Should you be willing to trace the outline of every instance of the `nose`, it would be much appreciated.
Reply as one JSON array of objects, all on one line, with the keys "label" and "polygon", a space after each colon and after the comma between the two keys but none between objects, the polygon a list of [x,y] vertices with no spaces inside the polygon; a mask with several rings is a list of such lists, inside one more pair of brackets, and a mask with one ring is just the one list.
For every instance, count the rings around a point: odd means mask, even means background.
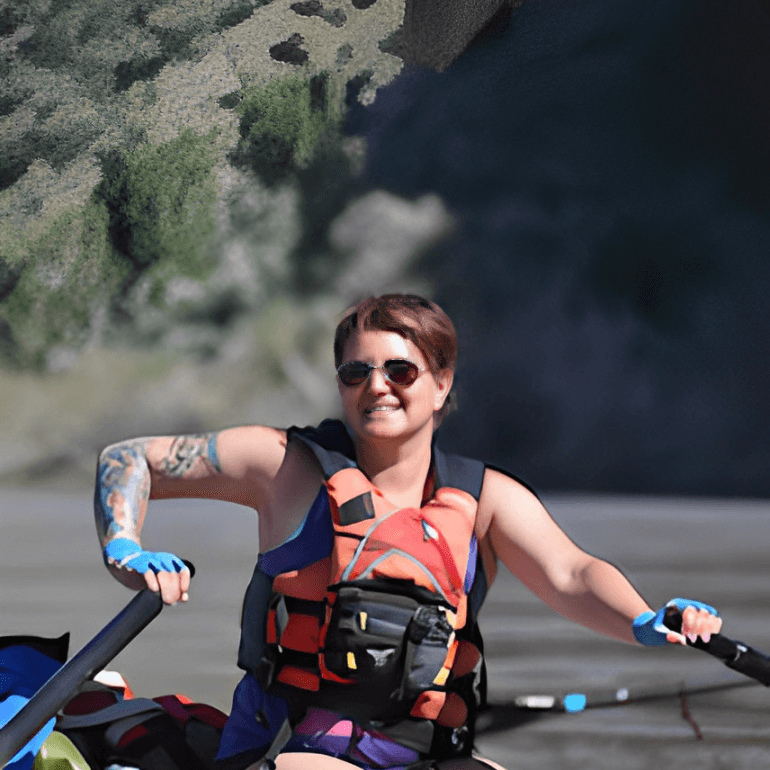
[{"label": "nose", "polygon": [[367,390],[368,390],[374,393],[385,393],[389,391],[390,387],[388,382],[383,373],[382,368],[378,368],[371,370],[367,382]]}]

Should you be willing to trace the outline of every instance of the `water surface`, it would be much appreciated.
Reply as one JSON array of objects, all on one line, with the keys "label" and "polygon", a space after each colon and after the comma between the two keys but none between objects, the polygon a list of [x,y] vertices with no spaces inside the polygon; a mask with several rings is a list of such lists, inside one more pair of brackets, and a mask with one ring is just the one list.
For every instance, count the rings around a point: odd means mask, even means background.
[{"label": "water surface", "polygon": [[[769,558],[770,502],[648,498],[619,498],[559,495],[547,499],[547,507],[576,542],[621,567],[651,604],[658,606],[676,594],[715,603],[726,619],[725,633],[770,652]],[[507,712],[478,741],[481,750],[512,770],[615,768],[634,770],[675,764],[704,769],[770,767],[770,692],[758,686],[687,697],[686,705],[704,740],[698,740],[693,725],[683,718],[680,699],[672,698],[569,715],[548,715],[525,723]],[[235,662],[241,597],[250,576],[258,546],[256,517],[249,509],[206,501],[167,501],[152,504],[143,540],[151,548],[173,550],[194,562],[197,570],[189,604],[166,609],[111,665],[125,674],[137,695],[152,696],[178,691],[228,711],[231,691],[240,677]],[[93,524],[90,495],[0,488],[0,634],[27,633],[55,636],[70,630],[73,654],[130,600],[132,594],[111,578],[102,565]],[[518,694],[616,690],[621,687],[669,688],[681,680],[694,685],[735,680],[737,676],[708,656],[693,650],[638,648],[603,638],[555,614],[503,570],[490,593],[481,618],[487,647],[491,697],[502,700]]]}]

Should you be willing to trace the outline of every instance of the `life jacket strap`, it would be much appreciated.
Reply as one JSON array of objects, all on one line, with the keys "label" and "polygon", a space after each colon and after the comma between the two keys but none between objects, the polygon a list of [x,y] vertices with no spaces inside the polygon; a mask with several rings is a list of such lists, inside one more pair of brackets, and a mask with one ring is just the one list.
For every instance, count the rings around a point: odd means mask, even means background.
[{"label": "life jacket strap", "polygon": [[267,616],[265,611],[270,601],[273,591],[273,578],[262,572],[258,561],[244,597],[241,615],[241,627],[249,629],[249,633],[241,633],[238,654],[238,666],[244,670],[256,675],[258,669],[262,667],[266,649],[265,641],[267,634],[266,628]]},{"label": "life jacket strap", "polygon": [[293,731],[288,717],[282,723],[267,751],[263,757],[255,763],[249,766],[247,770],[276,770],[276,758],[292,737]]}]

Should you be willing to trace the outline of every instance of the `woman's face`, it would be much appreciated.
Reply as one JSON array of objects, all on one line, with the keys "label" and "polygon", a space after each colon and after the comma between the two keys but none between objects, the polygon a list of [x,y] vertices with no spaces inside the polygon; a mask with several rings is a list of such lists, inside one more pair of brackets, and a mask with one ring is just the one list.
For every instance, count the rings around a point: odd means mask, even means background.
[{"label": "woman's face", "polygon": [[429,439],[434,429],[434,412],[442,407],[452,385],[452,372],[447,370],[434,377],[430,371],[426,359],[415,344],[395,332],[379,331],[357,331],[352,334],[345,345],[341,363],[360,361],[378,367],[392,359],[405,359],[414,363],[422,370],[416,380],[410,386],[398,386],[386,379],[382,369],[371,370],[367,380],[357,386],[347,387],[338,379],[338,387],[346,420],[353,432],[362,438],[377,439],[409,438],[423,430]]}]

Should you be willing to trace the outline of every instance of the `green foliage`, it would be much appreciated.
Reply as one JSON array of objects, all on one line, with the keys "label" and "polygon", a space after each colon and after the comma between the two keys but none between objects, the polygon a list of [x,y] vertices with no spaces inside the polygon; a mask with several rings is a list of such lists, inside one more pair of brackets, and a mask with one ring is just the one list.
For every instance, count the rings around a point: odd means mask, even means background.
[{"label": "green foliage", "polygon": [[228,4],[220,11],[216,20],[216,27],[220,30],[234,26],[241,23],[251,17],[256,7],[266,4],[270,0],[262,0],[262,2],[253,2],[250,0],[236,0]]},{"label": "green foliage", "polygon": [[18,279],[0,304],[0,327],[4,340],[0,347],[0,357],[4,364],[22,368],[44,368],[47,355],[52,346],[59,344],[78,346],[89,334],[92,315],[99,305],[106,305],[110,295],[117,291],[128,271],[127,265],[115,253],[107,236],[108,213],[103,203],[91,201],[83,208],[74,208],[61,214],[41,232],[20,243],[15,265],[22,268]]},{"label": "green foliage", "polygon": [[[194,39],[239,24],[251,16],[255,8],[265,4],[270,0],[218,0],[199,2],[192,0],[173,8],[159,0],[135,0],[129,3],[118,0],[92,0],[88,2],[73,0],[27,0],[0,13],[0,29],[13,30],[21,26],[34,27],[34,34],[19,47],[19,60],[47,70],[66,71],[88,90],[89,97],[100,102],[108,102],[114,92],[126,91],[136,80],[152,80],[169,61],[192,58],[195,54]],[[162,20],[153,15],[160,11]],[[0,98],[0,111],[4,107]]]},{"label": "green foliage", "polygon": [[135,57],[127,61],[122,61],[117,64],[114,71],[115,85],[115,91],[120,92],[128,90],[135,82],[151,80],[161,71],[166,62],[162,56],[156,56],[154,57]]},{"label": "green foliage", "polygon": [[141,145],[131,152],[118,151],[102,158],[103,180],[95,191],[96,197],[104,201],[109,211],[111,236],[114,246],[140,269],[155,263],[163,263],[164,267],[183,275],[200,278],[212,265],[210,247],[216,224],[214,208],[216,190],[212,172],[217,155],[212,144],[213,136],[201,137],[188,130],[174,140],[160,145]]},{"label": "green foliage", "polygon": [[240,132],[242,137],[236,159],[251,166],[269,184],[275,183],[308,166],[320,145],[338,136],[339,124],[338,114],[328,93],[330,83],[328,75],[324,74],[308,78],[305,73],[272,81],[265,85],[244,89],[242,101],[236,108],[241,117]]},{"label": "green foliage", "polygon": [[[46,362],[67,356],[88,340],[96,308],[113,345],[118,339],[144,345],[166,339],[198,351],[237,318],[297,272],[323,280],[328,250],[309,267],[304,254],[317,251],[330,217],[338,211],[346,196],[345,158],[340,156],[343,68],[351,62],[349,49],[332,76],[315,75],[309,66],[286,67],[267,85],[235,91],[250,78],[261,80],[265,72],[243,69],[259,59],[231,52],[217,32],[247,20],[265,0],[0,0],[0,31],[7,52],[0,59],[0,362],[45,368]],[[228,239],[236,223],[231,210],[217,207],[217,196],[223,191],[216,172],[232,142],[230,117],[217,112],[211,102],[219,96],[219,106],[240,114],[242,134],[238,156],[270,182],[292,176],[292,183],[260,197],[257,214],[250,196],[243,206],[249,248],[237,255],[238,266],[216,283],[207,280],[218,261],[214,245],[218,216],[227,216]],[[187,132],[162,145],[147,145],[147,136],[173,137],[181,125],[199,125],[189,110],[190,100],[224,133],[215,138]],[[176,66],[156,83],[151,83],[170,62],[197,61],[208,51],[218,52],[186,83],[167,88],[188,67]],[[227,175],[233,200],[242,194],[243,174]],[[264,16],[283,30],[283,10]],[[331,24],[343,23],[339,9],[321,17]],[[260,30],[244,29],[259,46]],[[96,154],[102,168],[101,183],[93,161]],[[231,73],[219,56],[237,66]],[[161,99],[160,110],[146,109]]]},{"label": "green foliage", "polygon": [[216,190],[212,173],[216,157],[211,136],[199,137],[189,130],[170,142],[159,146],[141,145],[132,151],[117,152],[103,161],[104,178],[85,207],[72,207],[42,228],[25,236],[6,237],[0,264],[0,362],[22,368],[44,368],[51,348],[57,345],[79,347],[90,332],[91,319],[97,307],[108,308],[121,298],[123,288],[145,273],[153,282],[151,301],[161,306],[167,281],[176,275],[204,278],[215,264],[211,246],[216,224],[215,209]]},{"label": "green foliage", "polygon": [[[7,188],[24,174],[33,160],[42,158],[57,172],[84,151],[104,130],[105,122],[101,111],[83,95],[83,89],[49,72],[48,76],[29,78],[34,85],[34,93],[22,109],[5,117],[0,135],[0,189]],[[11,111],[20,99],[30,95],[31,87],[24,88],[21,73],[15,73],[17,77],[5,79],[0,86],[0,103],[4,102]]]},{"label": "green foliage", "polygon": [[15,31],[18,26],[18,20],[15,13],[15,9],[7,5],[3,4],[0,8],[0,36],[6,36],[10,35]]},{"label": "green foliage", "polygon": [[151,31],[137,23],[134,6],[117,0],[96,0],[86,3],[69,0],[54,3],[30,0],[23,11],[24,23],[34,28],[34,34],[19,47],[19,59],[36,67],[69,74],[88,91],[89,97],[100,102],[108,101],[113,87],[113,71],[120,62],[136,58],[146,58],[158,53],[158,43]]}]

